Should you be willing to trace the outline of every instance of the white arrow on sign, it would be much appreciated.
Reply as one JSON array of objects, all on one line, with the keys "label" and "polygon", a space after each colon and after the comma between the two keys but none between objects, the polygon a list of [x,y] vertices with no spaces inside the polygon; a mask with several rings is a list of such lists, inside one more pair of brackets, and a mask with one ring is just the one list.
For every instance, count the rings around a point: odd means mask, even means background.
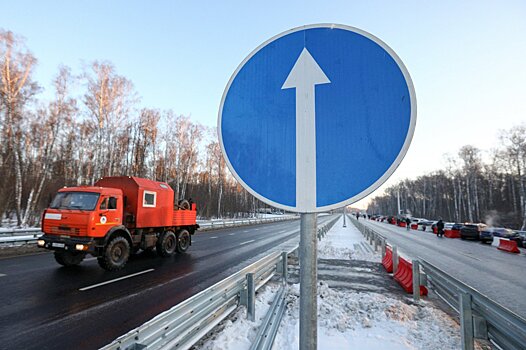
[{"label": "white arrow on sign", "polygon": [[315,212],[316,206],[316,152],[315,97],[315,85],[331,83],[331,82],[306,48],[304,48],[294,65],[282,87],[282,89],[296,88],[296,209],[300,212]]}]

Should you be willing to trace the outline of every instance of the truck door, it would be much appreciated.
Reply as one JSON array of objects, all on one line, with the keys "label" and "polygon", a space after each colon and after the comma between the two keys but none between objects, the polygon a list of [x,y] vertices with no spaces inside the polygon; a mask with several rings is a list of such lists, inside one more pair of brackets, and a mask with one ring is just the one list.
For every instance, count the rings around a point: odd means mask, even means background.
[{"label": "truck door", "polygon": [[98,209],[98,214],[95,218],[96,224],[95,224],[97,235],[98,237],[104,236],[109,229],[115,226],[122,225],[122,197],[115,195],[106,195],[102,197]]}]

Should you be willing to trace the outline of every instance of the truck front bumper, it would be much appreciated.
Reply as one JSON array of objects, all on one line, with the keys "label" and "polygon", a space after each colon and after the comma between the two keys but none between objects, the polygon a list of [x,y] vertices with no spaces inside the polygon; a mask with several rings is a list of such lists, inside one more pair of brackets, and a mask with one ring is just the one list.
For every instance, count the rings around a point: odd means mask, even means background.
[{"label": "truck front bumper", "polygon": [[58,251],[62,251],[81,252],[89,253],[93,255],[97,255],[98,250],[98,245],[94,238],[90,237],[62,237],[62,236],[43,234],[45,235],[41,236],[37,242],[38,246],[41,248]]}]

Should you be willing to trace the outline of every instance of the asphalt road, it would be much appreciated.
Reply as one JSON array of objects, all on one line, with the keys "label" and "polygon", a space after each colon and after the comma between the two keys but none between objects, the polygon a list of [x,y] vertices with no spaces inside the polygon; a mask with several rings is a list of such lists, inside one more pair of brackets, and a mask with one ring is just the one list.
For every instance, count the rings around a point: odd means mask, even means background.
[{"label": "asphalt road", "polygon": [[390,244],[397,245],[402,254],[412,258],[421,257],[461,281],[476,289],[490,298],[526,319],[526,300],[525,296],[526,288],[526,252],[523,248],[520,254],[513,254],[501,251],[490,245],[481,243],[477,241],[466,241],[458,239],[438,238],[433,233],[413,230],[408,231],[404,228],[375,221],[359,220],[368,225],[384,236]]},{"label": "asphalt road", "polygon": [[[168,258],[161,258],[153,254],[139,254],[131,259],[123,271],[109,272],[101,269],[94,258],[87,258],[79,267],[65,268],[58,265],[49,252],[0,260],[0,292],[2,300],[0,304],[0,349],[96,349],[109,343],[119,336],[140,325],[162,312],[246,266],[274,250],[281,244],[299,241],[299,220],[223,229],[199,233],[193,237],[193,243],[186,254],[177,254]],[[323,216],[318,219],[319,224],[329,221],[330,217]]]}]

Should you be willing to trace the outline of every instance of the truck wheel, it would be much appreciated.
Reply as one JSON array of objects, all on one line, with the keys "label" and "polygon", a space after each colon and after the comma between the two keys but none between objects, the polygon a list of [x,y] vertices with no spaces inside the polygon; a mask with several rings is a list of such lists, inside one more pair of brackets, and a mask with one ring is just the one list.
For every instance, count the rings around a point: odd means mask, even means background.
[{"label": "truck wheel", "polygon": [[65,251],[55,251],[54,254],[55,260],[61,265],[66,266],[66,267],[79,265],[83,260],[84,259],[86,254],[84,253],[76,253]]},{"label": "truck wheel", "polygon": [[97,261],[102,268],[109,271],[113,271],[121,269],[125,266],[127,262],[130,255],[130,247],[129,243],[125,238],[121,236],[117,236],[110,241],[105,248],[101,257],[98,257]]},{"label": "truck wheel", "polygon": [[157,242],[156,247],[157,252],[160,256],[165,257],[172,255],[175,252],[176,248],[177,242],[175,234],[171,231],[165,231],[160,237]]},{"label": "truck wheel", "polygon": [[177,240],[177,250],[179,253],[183,253],[187,250],[190,245],[191,239],[189,232],[186,230],[182,230],[178,233]]}]

